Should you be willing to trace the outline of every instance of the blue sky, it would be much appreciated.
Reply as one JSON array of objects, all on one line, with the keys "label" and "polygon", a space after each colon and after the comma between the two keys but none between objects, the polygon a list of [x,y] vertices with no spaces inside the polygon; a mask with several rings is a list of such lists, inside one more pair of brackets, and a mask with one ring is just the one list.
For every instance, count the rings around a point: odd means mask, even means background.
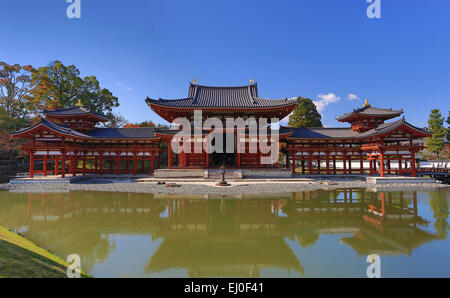
[{"label": "blue sky", "polygon": [[[132,122],[151,120],[160,124],[165,122],[147,107],[144,101],[146,97],[178,98],[187,96],[188,83],[197,77],[199,84],[210,85],[247,85],[250,78],[258,82],[261,97],[280,98],[299,96],[309,97],[319,103],[324,124],[328,126],[343,126],[333,118],[363,104],[359,101],[367,98],[373,106],[398,109],[403,107],[408,121],[419,126],[426,126],[430,109],[439,108],[446,116],[450,107],[450,0],[381,0],[381,19],[369,19],[366,14],[368,3],[364,0],[287,0],[283,1],[241,0],[214,1],[208,0],[169,0],[159,1],[81,0],[81,19],[70,19],[66,17],[67,0],[0,0],[2,35],[0,42],[0,60],[9,63],[31,64],[36,67],[42,66],[55,59],[77,66],[83,75],[95,75],[103,87],[110,89],[120,100],[119,112]],[[348,100],[348,94],[355,94],[360,100]]]}]

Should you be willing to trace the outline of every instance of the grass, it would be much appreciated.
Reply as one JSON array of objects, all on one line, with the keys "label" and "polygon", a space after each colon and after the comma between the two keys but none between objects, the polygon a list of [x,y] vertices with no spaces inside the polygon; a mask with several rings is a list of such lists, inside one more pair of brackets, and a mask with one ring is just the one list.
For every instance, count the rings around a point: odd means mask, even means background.
[{"label": "grass", "polygon": [[[60,258],[20,236],[0,226],[0,278],[66,278],[66,271],[69,264]],[[91,277],[82,272],[81,277]]]}]

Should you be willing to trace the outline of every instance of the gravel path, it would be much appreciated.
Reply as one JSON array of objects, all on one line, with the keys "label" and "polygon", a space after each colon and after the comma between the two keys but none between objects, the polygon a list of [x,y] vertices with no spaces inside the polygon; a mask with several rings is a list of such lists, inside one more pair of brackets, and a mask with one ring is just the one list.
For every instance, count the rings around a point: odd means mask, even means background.
[{"label": "gravel path", "polygon": [[[95,191],[118,192],[145,193],[168,194],[226,195],[247,194],[261,194],[295,192],[302,191],[321,190],[328,190],[340,188],[371,188],[375,187],[363,181],[351,180],[343,180],[341,181],[334,181],[329,184],[329,181],[305,182],[297,183],[298,182],[256,183],[242,181],[238,185],[227,187],[218,187],[201,184],[190,184],[178,183],[181,187],[168,187],[165,185],[158,185],[154,182],[144,183],[134,183],[80,184],[43,183],[23,184],[4,184],[0,185],[0,190],[8,190],[12,192],[34,192],[47,193],[77,191]],[[376,189],[383,190],[423,190],[437,188],[450,187],[449,185],[437,184],[400,184],[378,185]]]}]

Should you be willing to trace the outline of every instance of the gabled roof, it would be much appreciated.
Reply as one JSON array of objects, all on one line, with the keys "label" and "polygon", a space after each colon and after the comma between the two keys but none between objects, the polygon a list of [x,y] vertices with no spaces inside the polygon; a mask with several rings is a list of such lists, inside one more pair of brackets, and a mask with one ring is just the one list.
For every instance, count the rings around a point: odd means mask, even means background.
[{"label": "gabled roof", "polygon": [[403,110],[399,110],[385,109],[373,107],[369,105],[358,109],[353,110],[353,112],[347,113],[341,116],[337,116],[336,119],[339,121],[345,121],[353,117],[354,116],[360,115],[365,116],[378,116],[381,118],[385,119],[389,119],[400,116],[403,112]]},{"label": "gabled roof", "polygon": [[109,118],[104,115],[98,113],[92,112],[84,107],[80,107],[76,107],[61,109],[50,110],[44,109],[42,112],[44,115],[61,117],[62,116],[84,116],[91,115],[100,120],[101,121],[109,121]]},{"label": "gabled roof", "polygon": [[43,126],[50,131],[51,131],[70,137],[89,139],[149,139],[156,138],[155,133],[158,129],[153,127],[147,128],[97,128],[92,131],[86,133],[82,133],[64,125],[54,123],[49,121],[42,118],[39,123],[38,123],[26,128],[24,128],[16,132],[12,132],[11,135],[16,136],[29,133],[33,131],[40,126]]},{"label": "gabled roof", "polygon": [[276,107],[280,107],[295,104],[298,99],[281,99],[276,100],[272,99],[266,99],[258,97],[258,90],[256,84],[246,86],[230,87],[215,87],[190,84],[188,95],[188,98],[175,99],[171,100],[165,99],[154,100],[156,99],[147,98],[146,101],[149,105],[152,104],[163,106],[172,107],[197,108],[253,108]]},{"label": "gabled roof", "polygon": [[372,129],[362,133],[358,135],[358,138],[371,137],[369,136],[381,135],[387,133],[396,129],[403,125],[405,125],[413,130],[414,130],[420,133],[428,135],[431,135],[427,130],[414,126],[406,121],[404,117],[402,117],[402,118],[396,121],[388,123],[384,123]]},{"label": "gabled roof", "polygon": [[11,135],[16,136],[20,135],[25,134],[34,130],[41,126],[43,126],[47,128],[47,129],[69,137],[86,138],[91,138],[91,137],[85,134],[72,129],[70,127],[63,125],[59,125],[46,120],[42,118],[41,118],[40,122],[29,127],[25,128],[22,129],[16,132],[12,132]]},{"label": "gabled roof", "polygon": [[352,128],[288,128],[292,130],[291,138],[308,139],[333,139],[331,138],[340,139],[356,138],[360,139],[384,134],[394,130],[398,128],[403,125],[405,125],[411,129],[416,131],[419,133],[429,135],[429,132],[424,129],[419,128],[412,125],[407,122],[404,117],[396,121],[388,123],[384,123],[372,129],[362,133],[358,133],[357,131],[353,131]]}]

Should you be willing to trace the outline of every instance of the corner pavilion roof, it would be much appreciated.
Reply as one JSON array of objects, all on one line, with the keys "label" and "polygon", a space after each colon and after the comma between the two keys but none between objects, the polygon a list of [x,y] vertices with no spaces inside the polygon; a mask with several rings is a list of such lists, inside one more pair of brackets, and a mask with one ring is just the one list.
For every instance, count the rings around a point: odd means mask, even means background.
[{"label": "corner pavilion roof", "polygon": [[86,116],[90,115],[102,121],[109,121],[109,118],[104,115],[97,113],[91,111],[85,108],[80,106],[76,106],[76,107],[61,109],[50,110],[46,109],[43,110],[42,113],[47,116],[67,117],[74,116]]},{"label": "corner pavilion roof", "polygon": [[252,84],[247,86],[227,87],[216,87],[197,85],[191,83],[189,87],[188,97],[179,99],[158,99],[158,100],[147,98],[146,101],[149,105],[153,104],[162,106],[171,107],[198,108],[258,108],[281,107],[295,104],[298,100],[297,98],[289,99],[286,98],[277,100],[260,98],[258,95],[258,91],[257,84]]},{"label": "corner pavilion roof", "polygon": [[292,132],[291,138],[306,139],[352,139],[350,138],[360,139],[384,134],[394,130],[398,128],[403,125],[405,125],[420,134],[424,134],[429,135],[429,132],[424,129],[416,127],[407,122],[404,117],[396,121],[387,123],[380,124],[379,126],[362,133],[355,132],[351,127],[345,128],[294,128],[282,127],[283,131],[290,129]]},{"label": "corner pavilion roof", "polygon": [[70,128],[70,127],[63,125],[56,124],[45,119],[41,118],[40,122],[37,123],[29,127],[24,128],[19,130],[20,131],[10,133],[11,135],[16,136],[27,134],[32,132],[40,127],[44,127],[51,131],[53,131],[62,134],[66,136],[78,138],[91,138],[88,135],[75,130]]},{"label": "corner pavilion roof", "polygon": [[359,115],[364,116],[378,117],[384,119],[391,119],[400,116],[403,112],[403,110],[399,110],[385,109],[373,107],[369,105],[367,105],[357,109],[353,110],[353,112],[347,113],[341,116],[338,116],[335,118],[339,121],[347,121],[354,117]]},{"label": "corner pavilion roof", "polygon": [[16,136],[31,133],[40,127],[44,127],[50,131],[53,131],[66,136],[74,138],[91,139],[150,139],[157,138],[154,133],[159,131],[159,129],[154,127],[140,128],[95,128],[94,130],[84,133],[80,132],[69,127],[64,125],[54,123],[42,118],[39,122],[29,127],[20,130],[16,132],[12,132],[11,135]]}]

